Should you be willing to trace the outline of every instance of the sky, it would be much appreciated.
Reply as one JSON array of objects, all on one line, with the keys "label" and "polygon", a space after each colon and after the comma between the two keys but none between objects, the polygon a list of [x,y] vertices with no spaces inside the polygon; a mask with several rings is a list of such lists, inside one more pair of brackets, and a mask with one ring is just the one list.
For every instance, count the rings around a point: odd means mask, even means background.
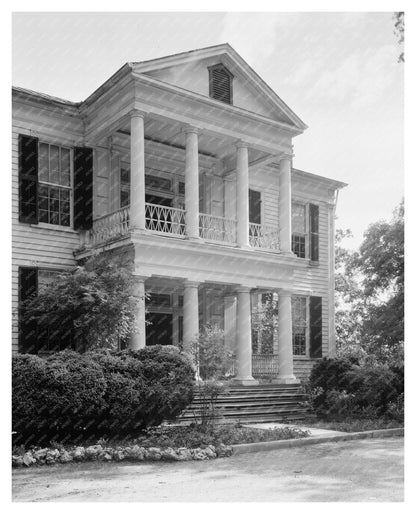
[{"label": "sky", "polygon": [[309,127],[304,133],[294,139],[294,167],[348,183],[348,187],[340,191],[337,208],[337,228],[351,229],[355,237],[343,244],[352,248],[358,247],[369,224],[380,219],[390,219],[404,192],[403,126],[404,122],[404,65],[396,62],[400,51],[395,34],[393,17],[391,12],[283,12],[188,12],[74,13],[13,13],[12,22],[12,84],[75,101],[83,100],[88,96],[126,62],[146,60],[189,50],[228,42]]}]

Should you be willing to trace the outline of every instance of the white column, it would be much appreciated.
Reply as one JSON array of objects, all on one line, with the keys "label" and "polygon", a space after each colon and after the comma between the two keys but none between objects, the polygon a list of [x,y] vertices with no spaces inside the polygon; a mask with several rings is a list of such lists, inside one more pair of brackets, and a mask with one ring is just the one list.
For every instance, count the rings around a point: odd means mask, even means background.
[{"label": "white column", "polygon": [[248,164],[248,151],[247,144],[243,142],[238,142],[237,147],[236,185],[237,223],[237,243],[239,247],[245,248],[249,248],[249,187]]},{"label": "white column", "polygon": [[184,284],[184,294],[183,317],[183,342],[185,347],[190,343],[198,336],[199,330],[198,286],[200,284],[197,282],[186,281]]},{"label": "white column", "polygon": [[186,136],[186,154],[185,177],[185,187],[186,233],[190,239],[199,239],[199,174],[198,151],[198,129],[191,127],[187,127],[184,129]]},{"label": "white column", "polygon": [[278,374],[277,381],[280,383],[296,383],[298,382],[293,372],[292,320],[292,306],[291,293],[288,291],[280,290],[278,294]]},{"label": "white column", "polygon": [[236,381],[243,385],[251,385],[259,383],[252,378],[252,349],[251,326],[250,287],[241,287],[237,289],[237,363],[236,361],[237,371]]},{"label": "white column", "polygon": [[279,167],[280,165],[279,186],[279,216],[280,238],[279,244],[280,246],[280,250],[284,253],[292,253],[291,248],[291,236],[292,232],[291,227],[291,159],[287,156],[280,160]]},{"label": "white column", "polygon": [[235,350],[236,342],[236,296],[225,296],[224,299],[224,338],[226,349],[232,352],[236,351]]},{"label": "white column", "polygon": [[131,336],[130,343],[129,347],[134,350],[137,350],[145,347],[146,343],[146,335],[145,312],[145,277],[135,277],[135,289],[134,294],[138,299],[136,318],[136,332]]},{"label": "white column", "polygon": [[139,111],[135,110],[130,113],[131,119],[130,121],[131,125],[130,149],[131,155],[131,171],[130,214],[130,227],[133,229],[145,230],[145,179],[144,138],[144,114]]}]

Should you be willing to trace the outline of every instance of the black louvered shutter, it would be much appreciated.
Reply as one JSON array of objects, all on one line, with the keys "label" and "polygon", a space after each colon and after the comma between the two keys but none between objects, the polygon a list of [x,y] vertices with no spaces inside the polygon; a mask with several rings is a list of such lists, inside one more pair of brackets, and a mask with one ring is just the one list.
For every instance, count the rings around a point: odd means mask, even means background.
[{"label": "black louvered shutter", "polygon": [[38,185],[38,138],[24,135],[19,135],[19,221],[23,223],[27,223],[38,224],[38,219],[37,191]]},{"label": "black louvered shutter", "polygon": [[310,239],[310,260],[313,262],[319,262],[319,205],[309,204],[309,217]]},{"label": "black louvered shutter", "polygon": [[221,101],[225,103],[232,104],[232,75],[225,67],[220,65],[221,66],[216,66],[209,69],[209,86],[209,90],[210,97]]},{"label": "black louvered shutter", "polygon": [[26,353],[36,353],[37,349],[37,323],[33,320],[24,320],[24,308],[23,303],[33,295],[37,294],[38,288],[38,272],[37,268],[31,267],[20,267],[19,270],[19,351]]},{"label": "black louvered shutter", "polygon": [[87,230],[92,228],[93,210],[93,149],[85,147],[74,147],[74,230]]},{"label": "black louvered shutter", "polygon": [[311,296],[310,299],[310,357],[315,358],[322,357],[322,298],[320,297]]}]

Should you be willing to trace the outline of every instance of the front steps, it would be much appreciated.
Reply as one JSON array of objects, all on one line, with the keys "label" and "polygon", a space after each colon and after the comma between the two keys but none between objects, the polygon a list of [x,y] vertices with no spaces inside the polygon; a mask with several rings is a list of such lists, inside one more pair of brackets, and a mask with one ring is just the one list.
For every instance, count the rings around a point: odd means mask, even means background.
[{"label": "front steps", "polygon": [[[298,384],[292,385],[263,384],[254,386],[247,386],[227,385],[224,393],[220,395],[216,403],[216,419],[222,423],[244,422],[242,423],[279,422],[301,420],[305,419],[306,409],[301,404],[305,399]],[[200,414],[201,401],[197,387],[196,392],[192,403],[180,416],[176,423],[187,424],[200,420]]]}]

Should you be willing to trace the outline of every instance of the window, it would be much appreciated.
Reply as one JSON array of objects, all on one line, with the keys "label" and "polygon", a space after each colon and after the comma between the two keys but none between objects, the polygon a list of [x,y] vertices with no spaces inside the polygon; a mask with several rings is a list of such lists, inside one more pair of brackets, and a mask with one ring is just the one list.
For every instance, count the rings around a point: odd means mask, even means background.
[{"label": "window", "polygon": [[171,179],[156,176],[152,175],[146,174],[145,179],[145,183],[146,189],[150,189],[159,191],[172,192],[172,183]]},{"label": "window", "polygon": [[249,189],[249,223],[261,224],[261,192]]},{"label": "window", "polygon": [[232,86],[233,76],[229,70],[225,66],[221,64],[216,65],[208,68],[209,74],[209,95],[210,97],[228,104],[232,104]]},{"label": "window", "polygon": [[306,206],[302,204],[294,203],[292,206],[292,250],[298,257],[302,258],[306,258]]},{"label": "window", "polygon": [[146,302],[152,307],[170,307],[171,305],[171,295],[169,294],[155,293],[150,293],[149,298],[146,299]]},{"label": "window", "polygon": [[70,210],[71,192],[71,153],[69,148],[59,146],[45,143],[39,143],[39,151],[38,198],[38,210],[39,214],[38,221],[55,225],[70,226],[71,222]]},{"label": "window", "polygon": [[307,338],[307,297],[295,296],[292,299],[292,329],[293,351],[294,356],[306,356]]},{"label": "window", "polygon": [[126,207],[130,205],[130,169],[126,166],[121,165],[120,170],[120,208]]}]

